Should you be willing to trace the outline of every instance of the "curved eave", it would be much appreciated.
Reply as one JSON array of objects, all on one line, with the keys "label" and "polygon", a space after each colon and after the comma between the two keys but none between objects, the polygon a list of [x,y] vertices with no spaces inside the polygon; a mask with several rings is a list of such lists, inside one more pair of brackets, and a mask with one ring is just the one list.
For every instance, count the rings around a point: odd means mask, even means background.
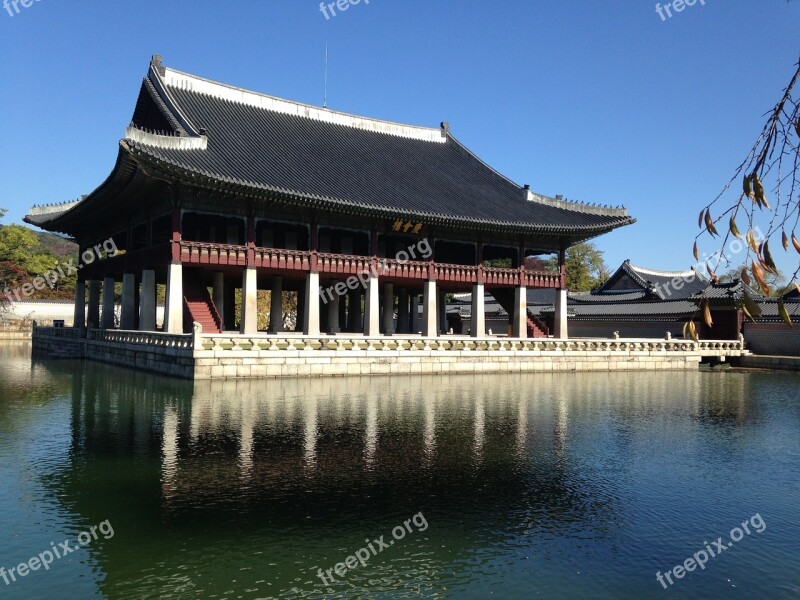
[{"label": "curved eave", "polygon": [[431,212],[406,212],[374,204],[367,204],[345,199],[306,193],[255,182],[234,179],[222,175],[197,171],[172,161],[153,156],[146,148],[128,140],[123,140],[122,144],[135,160],[156,168],[169,176],[186,180],[213,189],[221,189],[257,199],[280,197],[285,203],[306,208],[316,208],[350,213],[372,218],[392,219],[400,216],[418,220],[433,225],[465,229],[501,231],[508,233],[535,234],[559,237],[585,239],[609,232],[617,228],[635,223],[636,219],[630,216],[624,217],[608,216],[609,221],[604,224],[563,226],[466,218]]},{"label": "curved eave", "polygon": [[68,210],[50,219],[44,220],[33,219],[33,215],[26,215],[23,220],[25,222],[50,232],[74,235],[76,227],[73,227],[86,218],[86,211],[92,211],[94,207],[101,205],[104,199],[125,188],[136,174],[137,167],[136,163],[125,149],[120,147],[114,167],[106,179],[93,191],[77,204]]}]

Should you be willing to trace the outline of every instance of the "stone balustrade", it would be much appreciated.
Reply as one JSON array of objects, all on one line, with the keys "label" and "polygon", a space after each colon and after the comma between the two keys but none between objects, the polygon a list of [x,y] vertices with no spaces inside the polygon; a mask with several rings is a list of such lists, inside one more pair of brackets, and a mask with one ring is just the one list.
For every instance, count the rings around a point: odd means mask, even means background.
[{"label": "stone balustrade", "polygon": [[87,339],[91,341],[104,342],[126,345],[136,345],[157,348],[166,348],[190,350],[194,349],[194,339],[192,335],[179,335],[150,332],[92,329],[88,331]]},{"label": "stone balustrade", "polygon": [[677,352],[711,356],[738,356],[745,351],[743,340],[697,342],[689,340],[615,339],[582,340],[534,339],[523,339],[499,337],[489,338],[450,337],[426,338],[417,336],[401,337],[373,337],[338,335],[334,336],[298,336],[205,334],[199,333],[195,335],[194,347],[196,352],[208,351],[219,352],[235,351],[256,352],[263,350],[272,352],[289,351],[406,351],[485,352],[539,353],[543,352],[578,353],[654,353]]}]

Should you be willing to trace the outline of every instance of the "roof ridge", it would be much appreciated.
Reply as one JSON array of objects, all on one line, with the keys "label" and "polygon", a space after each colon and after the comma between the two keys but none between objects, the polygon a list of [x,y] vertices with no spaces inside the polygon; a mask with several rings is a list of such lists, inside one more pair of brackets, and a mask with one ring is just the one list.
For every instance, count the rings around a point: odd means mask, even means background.
[{"label": "roof ridge", "polygon": [[368,131],[434,143],[447,143],[447,137],[442,128],[434,128],[388,121],[329,109],[282,98],[209,79],[168,67],[159,64],[155,71],[165,86],[177,89],[206,95],[231,102],[275,112]]},{"label": "roof ridge", "polygon": [[697,276],[702,277],[702,274],[692,268],[685,271],[664,271],[642,267],[633,264],[626,260],[626,264],[632,269],[639,273],[665,277],[680,277]]}]

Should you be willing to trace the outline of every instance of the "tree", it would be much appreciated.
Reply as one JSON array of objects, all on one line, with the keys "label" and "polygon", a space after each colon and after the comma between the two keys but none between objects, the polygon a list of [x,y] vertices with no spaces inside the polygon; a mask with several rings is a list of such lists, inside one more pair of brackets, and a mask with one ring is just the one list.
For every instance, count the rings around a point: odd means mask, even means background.
[{"label": "tree", "polygon": [[[713,269],[733,267],[726,257],[725,250],[731,237],[738,238],[747,250],[744,267],[737,270],[737,275],[746,284],[766,295],[775,293],[782,298],[789,290],[800,289],[800,283],[784,287],[773,257],[773,250],[777,250],[776,239],[786,252],[792,248],[800,254],[800,242],[797,229],[800,215],[800,95],[796,88],[800,75],[800,61],[796,70],[778,103],[770,112],[766,123],[750,152],[717,197],[700,212],[698,223],[702,231],[695,238],[694,255],[699,260],[698,241],[706,235],[721,239],[721,248],[712,254]],[[790,279],[796,281],[800,270],[800,265]],[[744,222],[747,226],[743,235],[738,225]],[[726,231],[724,237],[718,231],[718,227]],[[711,278],[716,280],[716,274],[710,269]],[[741,180],[741,189],[733,185]]]},{"label": "tree", "polygon": [[603,252],[590,242],[583,242],[570,247],[567,251],[565,259],[567,285],[567,289],[574,291],[589,291],[598,287],[608,278],[608,269],[604,261]]}]

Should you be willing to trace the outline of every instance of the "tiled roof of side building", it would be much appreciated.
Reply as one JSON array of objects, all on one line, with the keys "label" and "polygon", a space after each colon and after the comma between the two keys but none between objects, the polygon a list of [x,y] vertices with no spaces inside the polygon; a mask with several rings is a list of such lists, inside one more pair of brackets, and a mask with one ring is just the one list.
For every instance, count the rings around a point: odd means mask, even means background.
[{"label": "tiled roof of side building", "polygon": [[686,299],[702,290],[709,285],[709,281],[700,273],[691,268],[685,271],[668,271],[656,270],[638,266],[631,264],[630,260],[625,260],[613,275],[594,293],[601,294],[614,292],[614,286],[622,278],[627,277],[643,290],[650,290],[664,300],[679,300]]},{"label": "tiled roof of side building", "polygon": [[[137,160],[201,182],[202,178],[271,194],[283,194],[315,206],[355,209],[377,216],[414,215],[431,223],[497,227],[585,239],[634,222],[625,209],[595,206],[537,195],[493,170],[454,138],[445,123],[441,128],[417,127],[351,115],[276,98],[208,80],[165,67],[155,56],[136,105],[133,122],[121,144],[122,152],[131,154]],[[41,224],[64,215],[42,209],[29,220]]]}]

